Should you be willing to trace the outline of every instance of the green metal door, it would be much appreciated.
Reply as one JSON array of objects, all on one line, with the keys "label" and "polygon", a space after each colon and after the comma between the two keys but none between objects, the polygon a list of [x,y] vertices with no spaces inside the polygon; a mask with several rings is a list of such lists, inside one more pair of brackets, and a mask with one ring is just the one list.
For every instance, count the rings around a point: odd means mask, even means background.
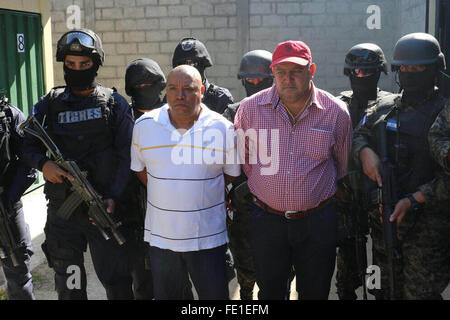
[{"label": "green metal door", "polygon": [[28,116],[33,106],[44,93],[43,61],[42,54],[42,30],[40,14],[20,12],[0,9],[0,88],[9,99],[11,103],[19,108]]},{"label": "green metal door", "polygon": [[[34,105],[45,92],[43,68],[42,39],[42,31],[41,18],[40,14],[22,12],[0,9],[0,94],[4,94],[9,100],[14,105],[23,111],[26,116],[30,115]],[[29,188],[32,188],[43,181],[41,174],[34,186]]]}]

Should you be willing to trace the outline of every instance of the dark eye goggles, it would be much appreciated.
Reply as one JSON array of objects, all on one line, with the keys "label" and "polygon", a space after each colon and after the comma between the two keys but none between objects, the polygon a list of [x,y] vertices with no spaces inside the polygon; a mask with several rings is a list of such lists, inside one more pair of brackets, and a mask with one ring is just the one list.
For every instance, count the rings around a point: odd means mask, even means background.
[{"label": "dark eye goggles", "polygon": [[346,62],[351,65],[355,65],[362,64],[369,65],[376,64],[380,62],[379,57],[377,54],[371,51],[365,50],[356,50],[350,54],[346,57]]},{"label": "dark eye goggles", "polygon": [[59,46],[70,46],[70,50],[76,51],[80,51],[82,50],[81,46],[84,47],[92,49],[94,48],[95,41],[94,40],[91,36],[85,33],[81,32],[70,32],[72,33],[67,33],[59,42]]}]

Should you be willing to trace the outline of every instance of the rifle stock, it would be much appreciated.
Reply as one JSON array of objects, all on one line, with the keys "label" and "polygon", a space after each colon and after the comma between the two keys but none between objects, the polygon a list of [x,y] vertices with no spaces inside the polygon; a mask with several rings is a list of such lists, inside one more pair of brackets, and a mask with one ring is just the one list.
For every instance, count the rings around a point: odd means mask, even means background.
[{"label": "rifle stock", "polygon": [[55,163],[70,174],[74,178],[73,181],[69,181],[73,191],[89,206],[88,214],[100,232],[106,240],[110,239],[107,232],[110,232],[119,244],[120,246],[126,241],[117,229],[122,223],[116,223],[107,212],[101,196],[93,187],[87,179],[85,175],[74,161],[65,160],[62,154],[56,145],[37,120],[31,115],[27,120],[20,125],[20,129],[29,134],[33,135],[41,141],[50,153]]}]

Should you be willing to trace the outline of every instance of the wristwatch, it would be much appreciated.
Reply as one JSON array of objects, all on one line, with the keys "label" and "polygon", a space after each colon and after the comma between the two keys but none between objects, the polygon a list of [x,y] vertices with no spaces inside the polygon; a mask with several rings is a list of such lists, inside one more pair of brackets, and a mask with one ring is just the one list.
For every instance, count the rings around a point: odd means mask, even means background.
[{"label": "wristwatch", "polygon": [[415,198],[412,193],[411,193],[406,196],[410,201],[411,205],[411,209],[413,210],[420,204]]}]

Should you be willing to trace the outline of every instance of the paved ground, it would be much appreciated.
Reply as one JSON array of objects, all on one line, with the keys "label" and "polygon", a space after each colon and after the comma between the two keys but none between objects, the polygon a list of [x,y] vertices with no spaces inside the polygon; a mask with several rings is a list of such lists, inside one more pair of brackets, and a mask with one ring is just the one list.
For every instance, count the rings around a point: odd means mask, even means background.
[{"label": "paved ground", "polygon": [[[32,259],[32,273],[34,281],[36,299],[40,300],[56,300],[57,296],[54,287],[53,272],[49,267],[40,247],[44,239],[43,233],[46,217],[46,202],[41,189],[40,189],[24,197],[24,202],[25,218],[29,225],[35,253]],[[106,300],[105,292],[96,275],[93,267],[89,252],[85,253],[85,261],[88,283],[88,298],[94,300]],[[231,300],[239,300],[239,286],[235,278],[230,283],[229,289]],[[330,300],[337,300],[335,284],[335,276],[334,274],[329,297]],[[291,299],[297,299],[297,293],[295,289],[295,278],[291,286]],[[443,293],[444,299],[450,300],[450,287],[449,285]],[[362,299],[362,288],[358,289],[358,298]],[[2,280],[3,275],[1,271],[0,276],[0,287],[5,284]],[[256,285],[254,292],[254,298],[257,299],[258,289]],[[369,295],[368,299],[372,300],[373,296]]]}]

